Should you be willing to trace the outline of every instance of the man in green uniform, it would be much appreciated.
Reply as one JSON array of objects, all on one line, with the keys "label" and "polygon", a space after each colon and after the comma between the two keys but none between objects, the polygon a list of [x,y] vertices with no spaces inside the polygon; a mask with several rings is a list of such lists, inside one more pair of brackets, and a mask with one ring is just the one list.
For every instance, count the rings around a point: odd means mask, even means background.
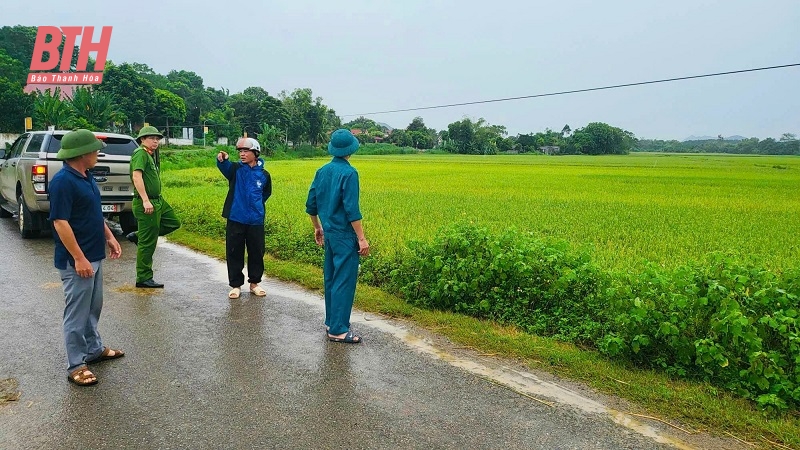
[{"label": "man in green uniform", "polygon": [[358,344],[363,340],[350,329],[350,319],[356,287],[359,263],[359,256],[368,256],[370,248],[362,227],[362,216],[359,205],[359,184],[358,173],[349,163],[350,156],[358,149],[359,143],[349,130],[339,129],[332,134],[327,150],[335,158],[317,171],[309,191],[306,204],[306,210],[314,227],[315,240],[318,245],[324,245],[324,270],[325,322],[328,332],[328,339],[333,342]]},{"label": "man in green uniform", "polygon": [[161,183],[159,169],[156,165],[154,158],[154,154],[158,148],[159,142],[163,136],[154,126],[144,126],[136,137],[141,146],[133,153],[130,163],[130,175],[135,188],[133,204],[133,213],[138,223],[138,231],[127,235],[127,239],[137,245],[136,288],[163,288],[164,285],[153,280],[153,256],[156,246],[158,237],[166,235],[180,228],[181,224],[172,208],[161,195]]}]

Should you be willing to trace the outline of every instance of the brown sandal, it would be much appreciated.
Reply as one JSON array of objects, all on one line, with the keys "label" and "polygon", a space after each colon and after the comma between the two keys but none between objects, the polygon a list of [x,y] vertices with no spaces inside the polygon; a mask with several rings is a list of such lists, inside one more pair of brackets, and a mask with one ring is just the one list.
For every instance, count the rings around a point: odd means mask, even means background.
[{"label": "brown sandal", "polygon": [[96,376],[86,367],[82,367],[75,370],[68,375],[67,378],[70,382],[79,386],[88,386],[93,385],[98,383]]},{"label": "brown sandal", "polygon": [[92,364],[108,360],[115,359],[123,357],[126,354],[121,350],[112,349],[108,347],[104,347],[103,351],[100,356],[92,360],[86,361],[87,364]]}]

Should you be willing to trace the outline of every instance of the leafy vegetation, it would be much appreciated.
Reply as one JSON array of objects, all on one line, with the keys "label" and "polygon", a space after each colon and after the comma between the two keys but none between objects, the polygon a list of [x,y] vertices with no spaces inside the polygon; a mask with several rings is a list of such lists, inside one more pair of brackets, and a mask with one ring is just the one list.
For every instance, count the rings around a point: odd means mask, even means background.
[{"label": "leafy vegetation", "polygon": [[[104,130],[119,119],[119,112],[111,96],[90,88],[78,87],[73,93],[70,99],[65,102],[71,110],[72,116],[72,126],[82,128],[93,130]],[[39,105],[39,101],[43,96],[38,96],[35,105]]]},{"label": "leafy vegetation", "polygon": [[714,253],[705,260],[669,271],[650,264],[644,272],[609,273],[598,268],[587,254],[573,252],[565,242],[548,242],[511,230],[495,235],[473,225],[456,225],[443,228],[431,243],[412,243],[409,250],[396,259],[385,286],[417,306],[457,312],[509,324],[534,334],[593,347],[611,357],[622,358],[639,366],[663,370],[672,376],[710,382],[756,402],[761,407],[774,413],[800,407],[800,270],[789,269],[778,274]]},{"label": "leafy vegetation", "polygon": [[44,128],[52,126],[60,129],[68,126],[73,120],[73,110],[68,103],[61,99],[61,91],[57,87],[54,92],[47,90],[37,97],[33,105],[33,117],[37,122],[43,124]]}]

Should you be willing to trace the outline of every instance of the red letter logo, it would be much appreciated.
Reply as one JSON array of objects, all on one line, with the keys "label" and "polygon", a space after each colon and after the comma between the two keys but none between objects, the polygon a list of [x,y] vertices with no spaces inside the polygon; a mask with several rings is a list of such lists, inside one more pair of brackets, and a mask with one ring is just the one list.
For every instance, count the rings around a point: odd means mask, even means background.
[{"label": "red letter logo", "polygon": [[71,64],[73,51],[76,39],[81,33],[82,27],[70,27],[62,27],[61,30],[65,38],[63,54],[61,58],[61,62],[59,70],[63,72],[68,72],[71,68]]},{"label": "red letter logo", "polygon": [[[60,45],[62,33],[59,28],[52,26],[39,26],[37,32],[30,69],[32,71],[45,71],[53,69],[57,66],[60,58],[58,47]],[[45,51],[49,54],[47,61],[42,61]],[[51,36],[51,42],[46,42],[47,36]]]},{"label": "red letter logo", "polygon": [[89,26],[84,28],[83,37],[80,48],[79,58],[77,64],[77,70],[82,72],[86,70],[90,51],[96,51],[97,55],[95,65],[93,69],[96,71],[103,71],[106,60],[111,37],[112,29],[111,25],[102,27],[100,41],[95,43],[91,41],[94,31],[94,27]]},{"label": "red letter logo", "polygon": [[[93,42],[94,27],[90,26],[84,27],[69,26],[60,28],[52,26],[42,26],[38,28],[31,63],[28,84],[98,84],[102,82],[103,72],[107,56],[112,30],[112,26],[102,27],[100,41]],[[72,62],[75,44],[79,36],[82,36],[76,67],[72,73]],[[91,52],[95,52],[97,56],[93,72],[86,72],[89,58]],[[34,73],[34,71],[48,71],[52,70],[59,66],[60,73]],[[59,55],[59,49],[63,40],[63,55]],[[44,60],[44,53],[48,53],[48,58]]]}]

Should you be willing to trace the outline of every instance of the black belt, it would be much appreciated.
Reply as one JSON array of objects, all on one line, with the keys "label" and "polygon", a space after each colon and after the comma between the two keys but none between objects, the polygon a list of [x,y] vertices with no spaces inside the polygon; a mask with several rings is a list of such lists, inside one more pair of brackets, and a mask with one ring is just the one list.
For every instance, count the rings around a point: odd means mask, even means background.
[{"label": "black belt", "polygon": [[[150,200],[155,199],[160,199],[160,196],[149,196],[149,198]],[[137,197],[139,196],[135,197],[136,199],[140,199],[141,201],[141,197]]]}]

